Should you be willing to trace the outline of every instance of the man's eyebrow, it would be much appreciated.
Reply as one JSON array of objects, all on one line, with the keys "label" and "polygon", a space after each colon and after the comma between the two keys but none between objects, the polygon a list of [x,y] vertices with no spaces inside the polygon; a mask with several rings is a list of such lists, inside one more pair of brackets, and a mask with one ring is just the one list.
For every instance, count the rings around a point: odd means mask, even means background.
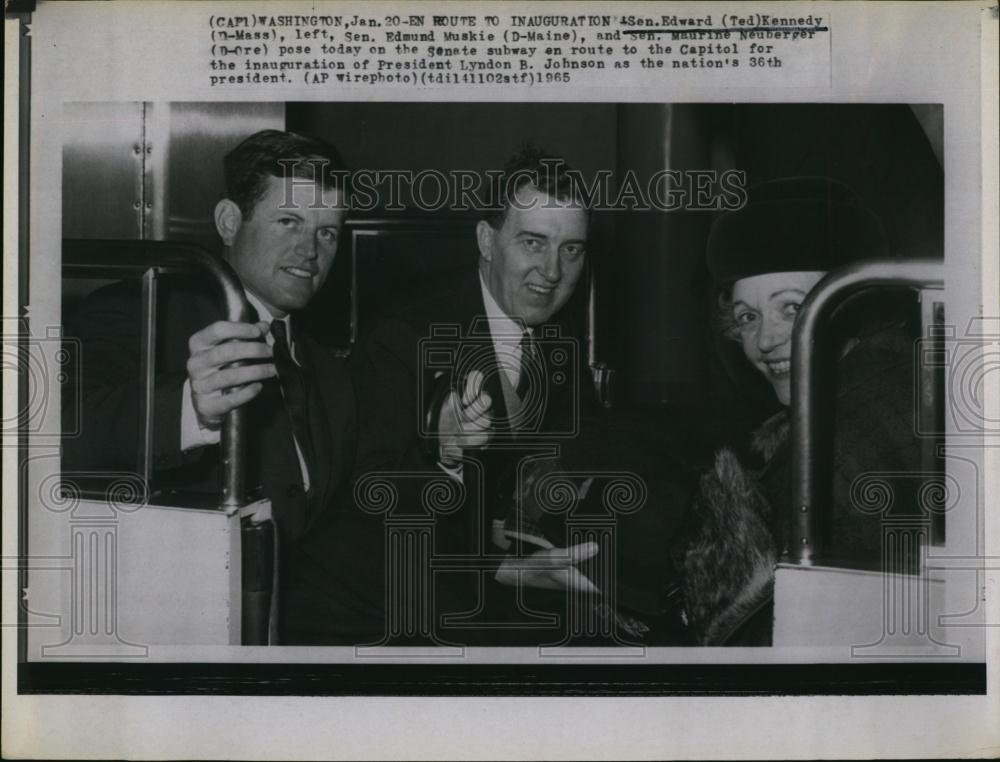
[{"label": "man's eyebrow", "polygon": [[774,292],[769,296],[769,300],[773,299],[782,294],[792,292],[790,293],[795,293],[801,296],[805,296],[808,292],[798,288],[794,287],[785,287]]},{"label": "man's eyebrow", "polygon": [[528,230],[520,230],[517,234],[518,237],[528,236],[533,237],[539,238],[547,240],[549,236],[544,233]]}]

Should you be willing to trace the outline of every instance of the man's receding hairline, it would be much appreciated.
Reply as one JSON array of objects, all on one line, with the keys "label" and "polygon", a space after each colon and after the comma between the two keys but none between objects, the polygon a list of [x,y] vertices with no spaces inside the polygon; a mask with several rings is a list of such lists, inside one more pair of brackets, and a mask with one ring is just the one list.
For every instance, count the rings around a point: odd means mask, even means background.
[{"label": "man's receding hairline", "polygon": [[[532,202],[527,209],[515,206],[510,203],[511,198],[505,197],[503,205],[497,214],[484,215],[482,219],[488,223],[494,230],[499,231],[507,221],[510,211],[526,211],[539,208],[546,209],[576,209],[583,213],[589,226],[590,211],[580,198],[574,196],[572,189],[561,193],[557,187],[550,190],[539,187],[530,180],[516,187],[510,197],[515,197],[526,188],[549,199],[553,199],[559,203],[555,204],[537,203]],[[495,221],[499,225],[494,225]]]}]

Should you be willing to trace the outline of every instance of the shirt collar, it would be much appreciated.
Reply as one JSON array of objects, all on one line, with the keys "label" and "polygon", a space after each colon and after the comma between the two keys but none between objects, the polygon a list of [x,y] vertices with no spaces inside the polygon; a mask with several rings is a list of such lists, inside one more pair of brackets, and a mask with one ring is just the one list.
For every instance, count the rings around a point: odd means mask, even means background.
[{"label": "shirt collar", "polygon": [[[287,341],[289,345],[289,351],[293,358],[297,359],[295,355],[295,342],[293,336],[291,324],[290,315],[288,314],[281,318],[274,318],[270,311],[259,298],[248,289],[244,290],[249,303],[257,312],[259,319],[269,324],[276,319],[284,323],[286,331]],[[274,343],[273,334],[268,332],[266,341],[270,345]]]},{"label": "shirt collar", "polygon": [[486,317],[489,323],[490,331],[494,344],[501,344],[514,347],[519,347],[524,330],[532,331],[523,322],[509,317],[498,304],[491,293],[481,272],[479,276]]}]

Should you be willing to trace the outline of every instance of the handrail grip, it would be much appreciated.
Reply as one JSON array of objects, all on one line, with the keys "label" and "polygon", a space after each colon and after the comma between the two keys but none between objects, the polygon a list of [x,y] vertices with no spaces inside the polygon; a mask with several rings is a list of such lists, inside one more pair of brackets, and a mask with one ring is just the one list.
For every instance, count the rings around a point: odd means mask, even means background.
[{"label": "handrail grip", "polygon": [[818,332],[834,310],[850,296],[863,289],[882,286],[887,287],[942,288],[944,283],[944,267],[941,261],[911,259],[874,260],[853,264],[829,273],[815,286],[801,305],[793,328],[791,366],[791,429],[792,505],[790,561],[802,565],[811,565],[816,552],[819,522],[830,509],[829,498],[818,489],[821,481],[820,469],[831,462],[820,447],[825,438],[821,434],[823,402],[820,398]]},{"label": "handrail grip", "polygon": [[[125,276],[138,277],[151,270],[187,272],[200,271],[210,275],[220,290],[224,301],[227,320],[244,322],[250,319],[249,305],[239,279],[227,263],[195,244],[161,241],[81,239],[63,239],[62,268],[64,276],[77,277]],[[222,475],[222,507],[238,508],[246,502],[246,462],[244,450],[245,412],[241,407],[226,414],[221,429]]]}]

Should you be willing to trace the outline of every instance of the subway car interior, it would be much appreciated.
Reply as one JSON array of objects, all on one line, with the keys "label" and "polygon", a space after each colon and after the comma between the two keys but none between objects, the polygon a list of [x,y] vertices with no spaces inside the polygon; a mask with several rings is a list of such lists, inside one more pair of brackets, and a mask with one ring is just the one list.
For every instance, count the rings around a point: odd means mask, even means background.
[{"label": "subway car interior", "polygon": [[[868,314],[891,312],[917,346],[943,321],[944,199],[941,108],[892,104],[574,103],[307,103],[70,103],[65,106],[62,213],[64,325],[94,289],[123,277],[141,279],[147,296],[144,332],[156,343],[156,279],[184,269],[208,269],[221,248],[211,212],[222,191],[222,156],[246,136],[260,129],[289,130],[332,142],[352,168],[386,172],[494,171],[527,142],[563,158],[585,178],[609,171],[614,184],[630,173],[643,182],[659,170],[744,172],[746,187],[786,177],[824,176],[848,185],[882,223],[889,251],[879,270],[846,272],[817,311],[833,312],[844,299]],[[782,408],[766,380],[717,329],[719,302],[704,256],[717,209],[641,209],[592,209],[584,279],[567,307],[580,331],[579,360],[590,405],[581,406],[580,436],[561,442],[562,455],[580,472],[637,474],[644,486],[642,509],[614,515],[616,606],[653,628],[646,645],[698,645],[677,634],[684,626],[668,609],[677,591],[677,543],[690,531],[691,505],[720,448],[748,453],[756,430]],[[82,620],[32,637],[28,656],[89,653],[115,658],[132,648],[276,643],[270,582],[276,544],[251,522],[239,467],[239,439],[254,436],[246,421],[227,421],[222,454],[227,469],[221,493],[194,494],[159,473],[147,450],[156,411],[147,395],[135,469],[139,483],[126,481],[143,510],[117,510],[113,549],[118,570],[116,622],[94,629]],[[378,317],[420,298],[438,283],[475,267],[478,209],[428,208],[405,187],[397,198],[349,213],[330,277],[305,317],[323,347],[347,360]],[[802,647],[868,643],[877,652],[886,590],[895,582],[848,559],[817,564],[804,540],[775,561],[772,644]],[[825,461],[823,375],[802,350],[792,367],[811,371],[809,384],[799,380],[792,406],[792,479],[798,500],[809,500]],[[933,370],[915,366],[923,414],[937,424],[920,444],[927,469],[942,471],[935,448],[943,442],[943,382]],[[64,465],[79,505],[112,501],[108,475]],[[943,516],[933,515],[918,527],[919,543],[943,546],[948,538]],[[32,585],[36,599],[62,607],[72,594],[62,582],[49,590]],[[63,517],[33,518],[32,538],[39,539]],[[230,315],[242,315],[241,289],[231,294],[220,280]],[[726,638],[761,610],[753,607],[716,642],[740,643]],[[63,421],[72,419],[73,398],[64,395]],[[184,253],[189,244],[211,255]],[[920,637],[935,643],[931,625]]]}]

